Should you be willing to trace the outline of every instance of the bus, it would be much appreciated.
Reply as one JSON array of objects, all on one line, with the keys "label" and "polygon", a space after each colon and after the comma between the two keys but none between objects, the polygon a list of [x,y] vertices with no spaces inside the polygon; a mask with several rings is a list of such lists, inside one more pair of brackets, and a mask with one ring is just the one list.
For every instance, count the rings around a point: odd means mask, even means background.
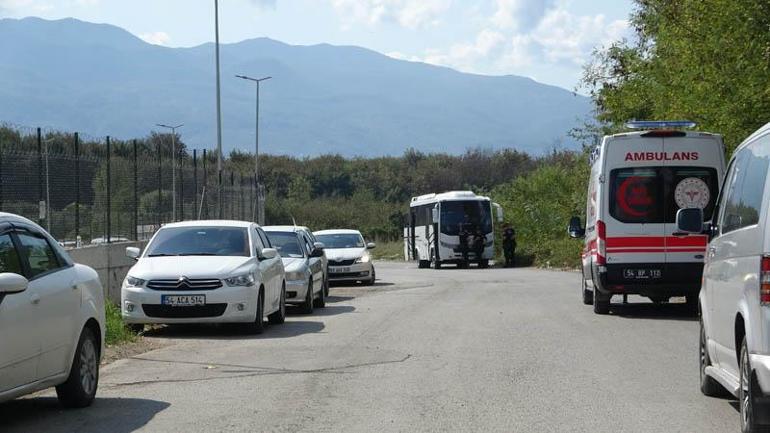
[{"label": "bus", "polygon": [[417,261],[419,268],[432,268],[439,269],[444,264],[455,264],[459,267],[467,267],[471,263],[475,263],[481,268],[489,267],[489,262],[494,256],[494,234],[493,213],[498,223],[503,221],[502,207],[491,201],[489,197],[479,196],[470,191],[454,191],[437,194],[427,194],[412,198],[409,212],[406,217],[404,232],[404,252],[406,261]]}]

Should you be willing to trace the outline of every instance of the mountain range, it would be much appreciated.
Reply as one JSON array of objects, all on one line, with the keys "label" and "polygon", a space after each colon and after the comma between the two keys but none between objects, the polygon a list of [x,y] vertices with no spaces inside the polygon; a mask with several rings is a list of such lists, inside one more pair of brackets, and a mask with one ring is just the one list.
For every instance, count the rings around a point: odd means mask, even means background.
[{"label": "mountain range", "polygon": [[[254,150],[255,85],[235,78],[236,74],[274,77],[261,87],[260,152],[301,156],[337,153],[347,156],[398,155],[410,147],[425,152],[461,153],[469,148],[511,148],[539,154],[555,146],[574,147],[566,134],[590,113],[590,100],[570,91],[517,76],[487,76],[463,73],[449,68],[400,60],[360,47],[327,45],[297,46],[262,38],[221,45],[223,147],[226,152],[233,149]],[[119,27],[70,19],[50,21],[37,18],[0,19],[0,83],[0,121],[32,127],[40,126],[98,136],[129,138],[146,136],[159,123],[184,123],[179,132],[189,148],[213,148],[216,140],[214,44],[210,43],[190,48],[172,48],[149,44]]]}]

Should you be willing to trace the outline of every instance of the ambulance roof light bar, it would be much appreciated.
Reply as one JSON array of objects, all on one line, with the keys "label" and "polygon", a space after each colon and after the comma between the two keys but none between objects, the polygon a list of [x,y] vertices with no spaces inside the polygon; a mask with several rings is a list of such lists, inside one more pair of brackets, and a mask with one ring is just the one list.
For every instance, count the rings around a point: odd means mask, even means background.
[{"label": "ambulance roof light bar", "polygon": [[626,123],[626,127],[629,129],[645,130],[666,129],[690,129],[695,128],[697,124],[695,122],[686,120],[666,121],[640,121],[634,120]]}]

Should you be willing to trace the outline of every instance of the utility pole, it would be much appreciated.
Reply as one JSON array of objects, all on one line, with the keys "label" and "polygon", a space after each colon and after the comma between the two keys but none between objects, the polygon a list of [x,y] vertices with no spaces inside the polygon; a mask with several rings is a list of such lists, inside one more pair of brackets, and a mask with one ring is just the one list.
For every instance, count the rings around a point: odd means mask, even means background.
[{"label": "utility pole", "polygon": [[172,221],[176,222],[176,178],[176,160],[177,154],[175,142],[176,134],[176,129],[180,128],[185,125],[181,124],[176,126],[171,126],[163,124],[156,124],[156,126],[163,128],[170,129],[172,138],[172,147],[171,151],[172,155]]},{"label": "utility pole", "polygon": [[214,0],[215,12],[215,46],[216,68],[216,102],[217,124],[217,160],[218,182],[218,217],[223,218],[222,209],[223,204],[222,199],[222,129],[221,106],[220,68],[220,55],[219,32],[218,0]]},{"label": "utility pole", "polygon": [[[261,82],[272,79],[272,77],[255,78],[243,75],[236,75],[236,77],[256,83],[256,106],[255,129],[255,178],[257,190],[259,190],[259,125],[260,103],[260,86]],[[257,204],[255,207],[255,215],[253,215],[253,219],[257,221],[260,225],[264,223],[260,217],[259,200],[257,200]]]}]

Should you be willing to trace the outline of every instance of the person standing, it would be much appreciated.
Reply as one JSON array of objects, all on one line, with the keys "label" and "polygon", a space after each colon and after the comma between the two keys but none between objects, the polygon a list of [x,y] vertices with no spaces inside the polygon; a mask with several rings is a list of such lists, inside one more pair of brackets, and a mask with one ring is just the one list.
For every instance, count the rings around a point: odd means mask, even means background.
[{"label": "person standing", "polygon": [[503,227],[503,250],[505,258],[505,267],[515,267],[515,254],[516,246],[515,231],[507,222]]}]

